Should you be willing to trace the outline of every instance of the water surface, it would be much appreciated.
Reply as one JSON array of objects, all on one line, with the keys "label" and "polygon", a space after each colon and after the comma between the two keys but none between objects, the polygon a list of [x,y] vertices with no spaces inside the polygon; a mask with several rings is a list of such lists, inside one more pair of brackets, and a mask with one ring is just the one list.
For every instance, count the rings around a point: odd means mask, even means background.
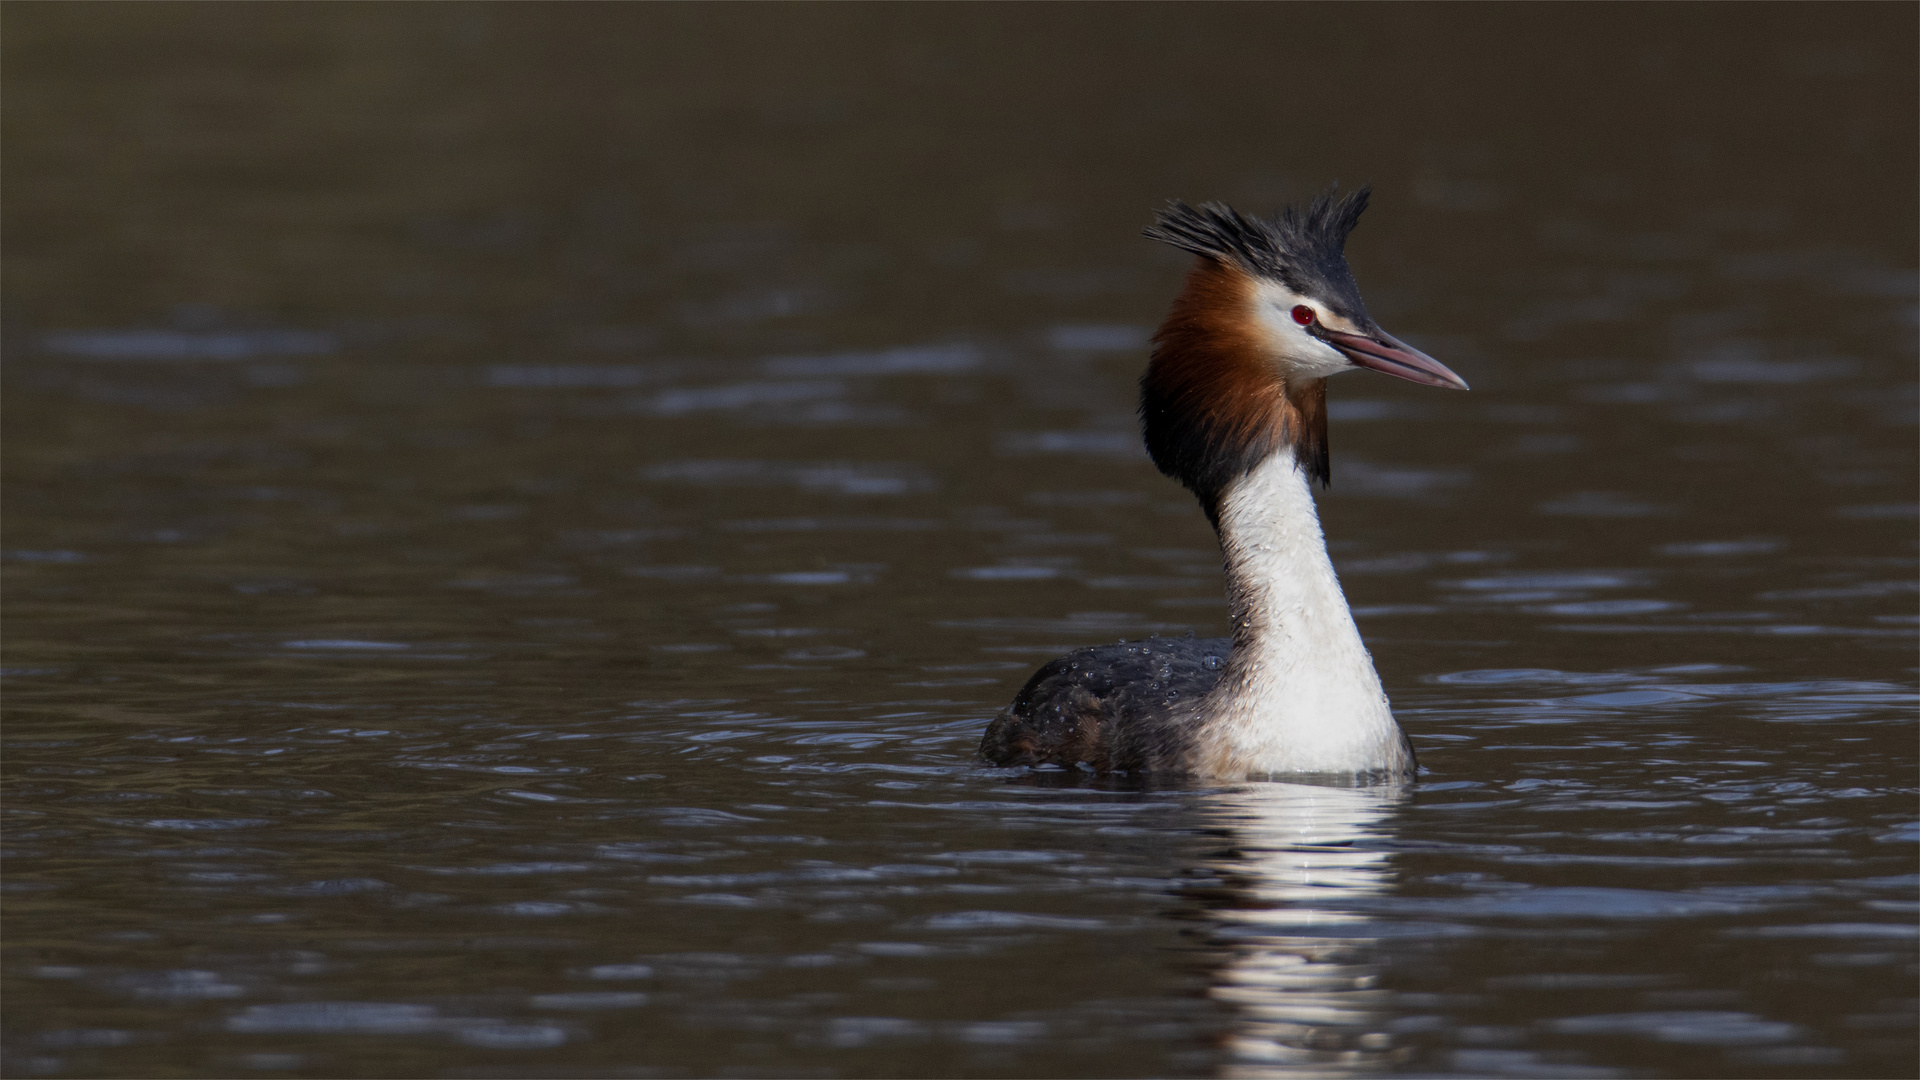
[{"label": "water surface", "polygon": [[[617,1076],[1130,1075],[1907,1076],[1916,1050],[1915,24],[1912,8],[423,8],[26,6],[5,12],[5,1050],[9,1075]],[[1378,188],[1349,252],[1376,317],[1474,383],[1452,395],[1356,373],[1332,384],[1333,487],[1320,501],[1337,568],[1424,773],[1407,787],[1142,784],[984,768],[970,757],[986,722],[1040,661],[1084,643],[1225,630],[1218,556],[1198,507],[1143,458],[1130,410],[1149,335],[1185,268],[1136,234],[1165,198],[1223,198],[1262,211],[1337,179]]]}]

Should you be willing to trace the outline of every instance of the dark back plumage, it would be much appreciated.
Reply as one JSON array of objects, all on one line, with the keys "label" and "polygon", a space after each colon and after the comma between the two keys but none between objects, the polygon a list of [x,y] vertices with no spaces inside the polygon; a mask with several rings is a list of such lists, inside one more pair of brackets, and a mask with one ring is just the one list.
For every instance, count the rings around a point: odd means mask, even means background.
[{"label": "dark back plumage", "polygon": [[1176,200],[1158,213],[1156,222],[1142,231],[1145,236],[1206,258],[1233,263],[1253,274],[1275,280],[1297,293],[1314,298],[1364,328],[1372,325],[1344,254],[1344,244],[1368,204],[1371,188],[1364,186],[1342,198],[1335,187],[1315,198],[1304,210],[1289,206],[1270,219],[1245,215],[1221,203],[1207,202],[1196,208]]}]

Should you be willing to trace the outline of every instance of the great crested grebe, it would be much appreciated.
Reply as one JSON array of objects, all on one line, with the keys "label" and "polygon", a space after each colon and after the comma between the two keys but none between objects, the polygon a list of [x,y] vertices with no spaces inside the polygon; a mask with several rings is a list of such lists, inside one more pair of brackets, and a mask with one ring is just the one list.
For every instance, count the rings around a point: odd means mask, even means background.
[{"label": "great crested grebe", "polygon": [[1233,636],[1229,639],[1158,639],[1081,649],[1043,665],[986,730],[980,753],[992,764],[1179,773],[1235,780],[1277,774],[1412,774],[1415,756],[1391,709],[1329,559],[1308,482],[1329,480],[1325,379],[1359,366],[1431,386],[1467,389],[1467,383],[1439,362],[1385,333],[1368,315],[1344,255],[1344,243],[1369,199],[1366,187],[1343,199],[1329,191],[1302,212],[1289,207],[1271,220],[1243,215],[1221,204],[1170,204],[1144,234],[1198,256],[1158,333],[1141,388],[1140,413],[1146,447],[1157,468],[1194,492],[1217,533],[1224,557]]}]

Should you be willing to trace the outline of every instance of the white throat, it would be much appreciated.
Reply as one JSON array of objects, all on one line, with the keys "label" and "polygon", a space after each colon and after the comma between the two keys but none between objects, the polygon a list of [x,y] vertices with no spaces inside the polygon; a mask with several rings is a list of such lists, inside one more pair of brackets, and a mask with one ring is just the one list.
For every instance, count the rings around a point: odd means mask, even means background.
[{"label": "white throat", "polygon": [[1228,490],[1219,507],[1218,526],[1225,559],[1235,644],[1221,679],[1201,704],[1196,771],[1224,778],[1306,773],[1412,772],[1413,761],[1331,566],[1309,484],[1289,448],[1271,456]]}]

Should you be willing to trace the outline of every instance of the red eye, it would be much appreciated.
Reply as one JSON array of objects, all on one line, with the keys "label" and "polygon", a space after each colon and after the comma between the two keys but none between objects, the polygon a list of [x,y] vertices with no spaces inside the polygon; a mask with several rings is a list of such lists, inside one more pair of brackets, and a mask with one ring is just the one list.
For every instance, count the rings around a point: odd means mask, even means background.
[{"label": "red eye", "polygon": [[1294,307],[1291,312],[1291,316],[1296,323],[1303,326],[1311,325],[1315,320],[1315,311],[1310,307],[1303,304]]}]

